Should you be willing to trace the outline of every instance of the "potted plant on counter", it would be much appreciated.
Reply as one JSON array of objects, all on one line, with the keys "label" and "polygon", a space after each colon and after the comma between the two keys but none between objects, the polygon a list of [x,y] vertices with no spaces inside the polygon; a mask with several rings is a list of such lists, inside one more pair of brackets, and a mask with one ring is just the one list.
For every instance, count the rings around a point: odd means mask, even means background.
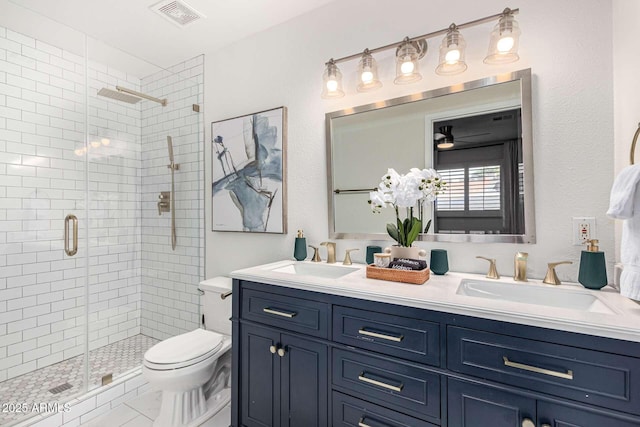
[{"label": "potted plant on counter", "polygon": [[[382,178],[378,188],[370,193],[369,203],[374,213],[380,213],[382,208],[393,207],[396,215],[396,224],[391,223],[387,224],[387,233],[398,243],[390,248],[391,258],[410,258],[417,259],[421,256],[426,256],[426,252],[417,247],[412,247],[413,243],[422,232],[427,233],[432,220],[428,221],[423,232],[424,208],[425,202],[430,203],[434,202],[439,194],[444,192],[446,184],[434,169],[423,169],[413,168],[405,175],[399,174],[391,167]],[[402,211],[405,219],[401,218]],[[418,216],[414,216],[416,212]]]}]

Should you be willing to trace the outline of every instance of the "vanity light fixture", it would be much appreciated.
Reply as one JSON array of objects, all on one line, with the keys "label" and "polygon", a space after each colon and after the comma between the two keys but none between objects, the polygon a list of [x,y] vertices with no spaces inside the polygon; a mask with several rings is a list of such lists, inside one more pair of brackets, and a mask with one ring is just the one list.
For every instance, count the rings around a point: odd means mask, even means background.
[{"label": "vanity light fixture", "polygon": [[342,88],[342,74],[332,58],[326,64],[326,68],[323,77],[323,88],[321,96],[323,99],[342,98],[345,94]]},{"label": "vanity light fixture", "polygon": [[366,92],[380,88],[382,84],[378,78],[376,62],[372,55],[378,52],[394,48],[396,49],[396,76],[394,80],[394,84],[405,84],[417,82],[422,79],[419,69],[419,60],[424,57],[427,51],[427,39],[445,35],[440,48],[439,63],[435,72],[440,75],[452,75],[464,72],[467,68],[465,57],[466,43],[459,30],[499,19],[498,23],[491,34],[489,52],[484,62],[488,64],[502,64],[517,61],[520,30],[514,15],[519,13],[519,9],[505,8],[503,12],[457,25],[452,23],[448,28],[411,38],[406,36],[402,41],[372,49],[367,49],[362,53],[355,54],[336,59],[331,59],[327,62],[323,78],[322,99],[340,98],[345,95],[342,85],[342,74],[336,64],[359,58],[357,92]]},{"label": "vanity light fixture", "polygon": [[411,41],[407,36],[396,50],[396,77],[393,82],[396,84],[407,84],[416,82],[422,79],[422,76],[419,71],[419,61],[426,53],[428,47],[425,39]]},{"label": "vanity light fixture", "polygon": [[436,69],[435,72],[440,75],[453,75],[461,73],[467,69],[467,65],[465,61],[465,52],[466,44],[456,25],[452,23],[449,28],[447,33],[441,44],[439,55],[439,64]]},{"label": "vanity light fixture", "polygon": [[484,63],[491,64],[502,64],[514,62],[519,59],[518,50],[520,31],[519,26],[513,15],[515,12],[507,7],[503,12],[498,22],[491,33],[489,48],[488,53],[484,60]]},{"label": "vanity light fixture", "polygon": [[360,60],[358,70],[358,77],[357,92],[366,92],[380,88],[382,84],[378,77],[377,67],[377,63],[370,53],[369,49],[365,49]]}]

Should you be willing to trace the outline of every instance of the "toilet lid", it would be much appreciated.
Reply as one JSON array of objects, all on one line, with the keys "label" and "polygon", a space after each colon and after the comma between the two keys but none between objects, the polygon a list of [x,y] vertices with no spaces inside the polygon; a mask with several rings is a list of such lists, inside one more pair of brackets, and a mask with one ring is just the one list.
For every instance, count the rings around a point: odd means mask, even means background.
[{"label": "toilet lid", "polygon": [[192,360],[200,357],[208,353],[216,352],[222,344],[223,336],[214,332],[201,329],[196,330],[167,339],[155,345],[145,353],[144,358],[147,361],[156,364],[175,364]]}]

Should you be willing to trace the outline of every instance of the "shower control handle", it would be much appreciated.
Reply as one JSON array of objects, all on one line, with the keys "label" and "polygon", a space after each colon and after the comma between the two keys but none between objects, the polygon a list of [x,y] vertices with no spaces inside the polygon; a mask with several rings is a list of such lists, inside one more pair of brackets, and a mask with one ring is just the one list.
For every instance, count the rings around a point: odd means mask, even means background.
[{"label": "shower control handle", "polygon": [[160,215],[164,212],[170,212],[170,204],[171,194],[170,192],[166,192],[162,191],[158,197],[159,201],[157,203],[158,210],[158,214]]}]

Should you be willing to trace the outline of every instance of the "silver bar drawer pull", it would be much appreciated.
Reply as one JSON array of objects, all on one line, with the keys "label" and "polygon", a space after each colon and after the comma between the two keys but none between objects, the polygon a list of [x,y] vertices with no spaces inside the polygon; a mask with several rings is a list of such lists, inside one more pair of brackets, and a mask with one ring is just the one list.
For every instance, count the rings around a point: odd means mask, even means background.
[{"label": "silver bar drawer pull", "polygon": [[[374,427],[369,424],[365,423],[365,416],[361,417],[358,423],[358,427]],[[387,426],[387,424],[379,423],[381,422],[376,422],[376,425],[383,426]]]},{"label": "silver bar drawer pull", "polygon": [[376,380],[366,377],[364,372],[363,372],[358,376],[358,380],[363,382],[381,387],[390,390],[397,392],[401,392],[403,388],[403,384],[401,382],[398,386],[394,385],[388,384],[384,382]]},{"label": "silver bar drawer pull", "polygon": [[265,307],[264,309],[263,307],[263,312],[270,314],[288,318],[292,318],[296,316],[297,312],[278,310],[280,309],[274,309],[269,307]]},{"label": "silver bar drawer pull", "polygon": [[567,372],[560,372],[534,366],[524,364],[516,362],[510,361],[507,356],[503,356],[504,365],[506,366],[533,372],[565,379],[573,380],[573,370],[567,370]]},{"label": "silver bar drawer pull", "polygon": [[397,336],[385,334],[377,332],[370,331],[363,328],[362,328],[358,330],[358,334],[377,338],[378,338],[395,342],[401,342],[405,336],[401,335],[397,335]]}]

